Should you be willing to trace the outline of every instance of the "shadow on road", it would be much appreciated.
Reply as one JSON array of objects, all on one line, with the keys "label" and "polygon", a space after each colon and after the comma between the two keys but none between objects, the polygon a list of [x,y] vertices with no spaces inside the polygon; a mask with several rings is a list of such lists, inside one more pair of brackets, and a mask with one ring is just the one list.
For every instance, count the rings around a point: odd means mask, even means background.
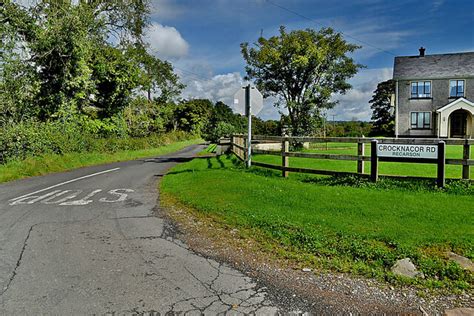
[{"label": "shadow on road", "polygon": [[192,157],[164,157],[162,158],[157,158],[147,159],[143,161],[146,162],[165,163],[179,163],[188,162],[196,158]]}]

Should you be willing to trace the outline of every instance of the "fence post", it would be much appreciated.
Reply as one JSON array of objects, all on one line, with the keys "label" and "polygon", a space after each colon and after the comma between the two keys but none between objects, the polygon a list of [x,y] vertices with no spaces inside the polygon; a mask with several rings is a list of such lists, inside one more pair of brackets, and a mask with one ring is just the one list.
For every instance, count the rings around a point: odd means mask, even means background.
[{"label": "fence post", "polygon": [[372,140],[371,143],[371,171],[370,178],[372,182],[377,182],[378,180],[378,164],[377,147],[378,141],[376,140]]},{"label": "fence post", "polygon": [[[465,141],[465,143],[463,146],[463,160],[469,160],[470,158],[470,146],[467,138]],[[462,169],[462,178],[464,179],[468,179],[470,178],[469,165],[465,164],[463,164]],[[468,161],[464,162],[467,163],[467,162]]]},{"label": "fence post", "polygon": [[231,153],[234,153],[235,155],[234,144],[234,136],[232,133],[230,136],[230,149]]},{"label": "fence post", "polygon": [[[244,160],[245,160],[244,152],[241,147],[240,149],[239,147],[239,155],[243,161]],[[239,145],[242,147],[244,147],[244,142],[242,134],[239,138]]]},{"label": "fence post", "polygon": [[358,153],[357,171],[359,174],[363,174],[364,172],[364,166],[365,164],[363,160],[362,161],[364,154],[365,148],[365,144],[359,141],[358,142],[358,150],[357,155]]},{"label": "fence post", "polygon": [[445,186],[445,142],[441,140],[438,144],[438,155],[437,176],[437,186],[441,188]]},{"label": "fence post", "polygon": [[[286,136],[283,136],[282,139],[281,154],[282,152],[282,167],[285,168],[289,166],[289,157],[285,155],[285,154],[289,152],[289,142]],[[282,177],[287,178],[289,173],[288,172],[287,170],[283,169],[282,173]]]},{"label": "fence post", "polygon": [[248,149],[247,151],[248,141],[247,139],[244,134],[242,141],[243,139],[243,148],[244,146],[243,155],[244,161],[246,166],[248,167]]}]

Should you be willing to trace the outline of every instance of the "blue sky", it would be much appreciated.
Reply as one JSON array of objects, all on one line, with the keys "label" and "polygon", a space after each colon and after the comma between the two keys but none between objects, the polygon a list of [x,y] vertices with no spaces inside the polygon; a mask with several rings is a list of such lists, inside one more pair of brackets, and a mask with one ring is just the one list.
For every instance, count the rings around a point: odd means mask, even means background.
[{"label": "blue sky", "polygon": [[[222,100],[232,107],[232,95],[243,82],[245,64],[240,53],[240,42],[255,42],[262,32],[264,37],[276,35],[281,24],[286,26],[288,30],[310,28],[318,29],[322,26],[330,26],[344,33],[346,40],[362,46],[353,56],[357,62],[367,67],[350,80],[354,88],[343,96],[335,95],[334,99],[339,101],[338,106],[328,112],[328,118],[339,120],[370,120],[371,113],[368,102],[378,82],[391,78],[394,55],[416,55],[420,46],[427,47],[427,54],[468,51],[474,51],[474,1],[449,0],[419,1],[398,0],[394,1],[364,0],[350,1],[266,0],[153,0],[152,5],[152,24],[147,35],[151,48],[158,56],[171,62],[187,87],[183,93],[185,98],[209,98],[215,101]],[[279,115],[272,105],[274,100],[266,100],[265,105],[259,116],[265,119],[277,119]]]}]

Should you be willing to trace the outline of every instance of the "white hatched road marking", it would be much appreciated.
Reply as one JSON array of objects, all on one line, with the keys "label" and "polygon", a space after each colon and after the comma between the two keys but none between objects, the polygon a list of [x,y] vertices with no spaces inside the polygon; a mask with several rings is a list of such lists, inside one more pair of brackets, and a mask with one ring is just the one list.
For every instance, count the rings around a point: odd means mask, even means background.
[{"label": "white hatched road marking", "polygon": [[[90,193],[83,197],[72,201],[71,200],[79,196],[84,190],[55,190],[47,193],[41,196],[26,196],[15,200],[9,203],[10,206],[27,204],[30,205],[39,202],[39,203],[48,205],[55,204],[62,206],[80,206],[89,204],[93,202],[92,197],[103,191],[102,189],[95,189]],[[103,197],[97,200],[98,202],[105,203],[111,203],[122,202],[126,200],[129,194],[135,191],[131,189],[122,188],[118,189],[113,189],[106,192],[114,198],[110,199]],[[53,200],[59,197],[61,198],[55,201]]]},{"label": "white hatched road marking", "polygon": [[119,168],[112,168],[114,169],[110,169],[95,173],[80,177],[63,182],[37,191],[26,194],[16,198],[11,199],[8,201],[15,201],[29,196],[35,194],[49,190],[63,185],[78,181],[84,179],[114,171],[121,169]]}]

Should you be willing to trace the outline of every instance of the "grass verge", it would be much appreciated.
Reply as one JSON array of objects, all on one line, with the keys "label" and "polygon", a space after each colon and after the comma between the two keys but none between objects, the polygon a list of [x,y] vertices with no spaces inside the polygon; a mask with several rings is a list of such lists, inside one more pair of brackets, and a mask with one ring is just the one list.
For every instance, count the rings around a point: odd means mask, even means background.
[{"label": "grass verge", "polygon": [[0,166],[0,183],[30,177],[44,175],[49,173],[66,171],[77,168],[95,165],[136,159],[171,153],[182,149],[188,146],[203,142],[199,139],[192,139],[165,144],[159,147],[140,150],[125,150],[112,153],[68,153],[61,155],[52,154],[28,158],[24,160],[9,162]]},{"label": "grass verge", "polygon": [[[250,232],[247,237],[265,240],[269,252],[299,261],[316,268],[357,274],[372,277],[395,284],[411,284],[424,288],[452,291],[472,290],[474,275],[447,259],[446,251],[452,251],[469,258],[474,258],[474,223],[472,215],[474,200],[471,184],[451,185],[451,189],[443,191],[432,189],[422,182],[418,185],[382,181],[376,187],[371,185],[332,182],[326,178],[312,178],[292,177],[284,179],[271,172],[255,168],[246,171],[231,155],[212,158],[205,157],[174,167],[161,183],[161,191],[172,196],[182,203],[198,210],[206,216],[218,221],[227,226]],[[426,278],[404,279],[394,276],[389,270],[395,261],[408,256],[424,274]]]}]

